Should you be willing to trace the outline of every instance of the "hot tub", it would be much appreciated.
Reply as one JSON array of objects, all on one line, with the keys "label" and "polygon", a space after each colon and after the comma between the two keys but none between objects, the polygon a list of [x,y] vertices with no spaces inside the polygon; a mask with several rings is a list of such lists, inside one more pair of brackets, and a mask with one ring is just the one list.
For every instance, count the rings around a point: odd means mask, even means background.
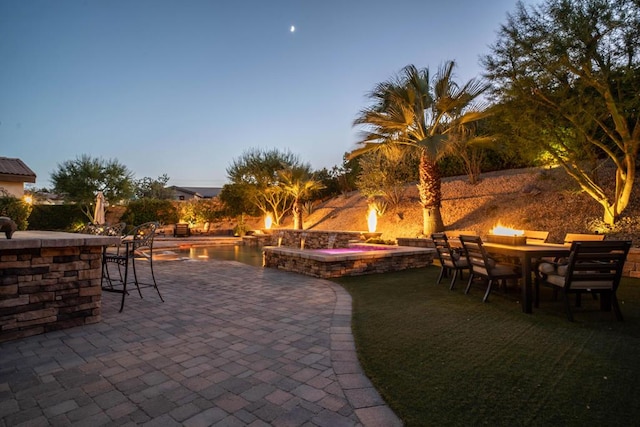
[{"label": "hot tub", "polygon": [[398,246],[357,244],[343,248],[321,249],[301,249],[286,247],[267,246],[263,248],[263,266],[269,268],[275,268],[321,278],[328,278],[379,273],[402,270],[412,268],[422,268],[432,264],[436,249]]}]

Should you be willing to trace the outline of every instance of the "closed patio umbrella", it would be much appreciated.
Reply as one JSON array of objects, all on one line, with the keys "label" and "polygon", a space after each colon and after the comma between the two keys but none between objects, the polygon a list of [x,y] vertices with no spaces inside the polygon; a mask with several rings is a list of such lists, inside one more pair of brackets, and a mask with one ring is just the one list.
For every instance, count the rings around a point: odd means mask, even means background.
[{"label": "closed patio umbrella", "polygon": [[95,207],[94,214],[94,223],[98,225],[103,225],[105,222],[105,198],[103,192],[99,191],[97,194]]}]

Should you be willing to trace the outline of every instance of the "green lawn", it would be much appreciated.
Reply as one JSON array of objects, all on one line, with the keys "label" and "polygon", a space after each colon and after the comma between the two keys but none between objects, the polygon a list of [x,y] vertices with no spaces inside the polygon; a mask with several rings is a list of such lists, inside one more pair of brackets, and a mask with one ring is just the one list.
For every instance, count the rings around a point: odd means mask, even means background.
[{"label": "green lawn", "polygon": [[439,266],[401,272],[336,279],[353,297],[353,329],[359,357],[364,369],[386,401],[408,426],[485,425],[624,426],[637,425],[640,415],[640,323],[640,280],[624,279],[618,293],[625,322],[616,322],[613,313],[600,313],[598,302],[583,296],[583,307],[574,311],[576,321],[572,323],[566,319],[561,300],[552,301],[551,293],[543,289],[541,307],[531,315],[522,314],[518,291],[492,293],[488,303],[481,302],[484,289],[473,288],[468,296],[463,294],[465,281],[459,281],[454,291],[449,291],[447,278],[439,285],[435,284]]}]

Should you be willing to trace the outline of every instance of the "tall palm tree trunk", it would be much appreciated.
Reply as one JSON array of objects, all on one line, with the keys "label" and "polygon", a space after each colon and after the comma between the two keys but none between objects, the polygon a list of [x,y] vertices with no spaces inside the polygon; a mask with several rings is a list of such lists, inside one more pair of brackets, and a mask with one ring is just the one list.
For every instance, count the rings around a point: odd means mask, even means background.
[{"label": "tall palm tree trunk", "polygon": [[302,209],[298,200],[296,200],[293,206],[294,229],[302,230],[303,228],[303,220],[302,218],[303,214]]},{"label": "tall palm tree trunk", "polygon": [[441,189],[441,178],[439,169],[436,162],[423,153],[420,158],[419,173],[419,182],[418,187],[420,198],[420,202],[423,208],[423,235],[428,236],[435,232],[440,232],[444,231],[444,224],[441,215],[441,202],[442,198]]}]

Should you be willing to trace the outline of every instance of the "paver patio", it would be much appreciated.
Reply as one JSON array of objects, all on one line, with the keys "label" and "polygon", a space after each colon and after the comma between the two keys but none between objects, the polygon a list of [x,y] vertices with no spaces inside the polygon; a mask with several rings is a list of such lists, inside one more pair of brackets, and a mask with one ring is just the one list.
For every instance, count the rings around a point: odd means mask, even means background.
[{"label": "paver patio", "polygon": [[328,281],[275,270],[250,267],[235,261],[169,261],[155,263],[156,277],[166,302],[162,303],[152,289],[143,289],[143,300],[134,289],[126,301],[124,312],[118,314],[119,294],[103,293],[101,323],[0,344],[0,426],[78,425],[293,426],[392,426],[401,424],[363,374],[356,355],[350,326],[351,298],[341,287]]}]

